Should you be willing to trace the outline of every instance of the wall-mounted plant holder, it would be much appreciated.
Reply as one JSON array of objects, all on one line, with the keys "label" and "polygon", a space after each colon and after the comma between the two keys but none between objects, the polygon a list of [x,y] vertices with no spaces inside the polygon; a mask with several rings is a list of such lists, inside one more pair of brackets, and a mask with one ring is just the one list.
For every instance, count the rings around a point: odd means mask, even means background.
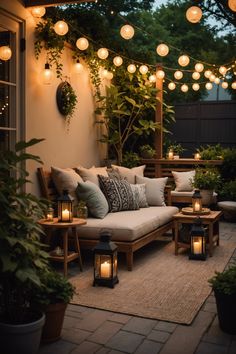
[{"label": "wall-mounted plant holder", "polygon": [[73,115],[77,102],[77,98],[76,94],[74,90],[68,81],[63,81],[58,85],[56,95],[56,99],[59,112],[63,115],[67,117],[71,117]]}]

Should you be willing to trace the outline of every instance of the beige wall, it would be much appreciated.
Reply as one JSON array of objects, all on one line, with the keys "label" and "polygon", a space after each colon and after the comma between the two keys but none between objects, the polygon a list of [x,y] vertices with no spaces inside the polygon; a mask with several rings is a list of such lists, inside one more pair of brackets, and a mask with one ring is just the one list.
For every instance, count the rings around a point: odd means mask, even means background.
[{"label": "beige wall", "polygon": [[[34,38],[34,30],[37,20],[32,17],[29,11],[22,6],[20,1],[14,0],[8,1],[4,0],[0,0],[0,7],[25,20],[26,20],[26,130],[25,135],[27,140],[34,138],[44,138],[45,140],[31,149],[31,152],[39,156],[44,163],[45,169],[49,169],[51,165],[62,167],[69,167],[81,164],[87,167],[100,164],[101,146],[97,141],[97,127],[94,123],[94,110],[93,95],[89,77],[89,73],[86,67],[82,74],[75,74],[73,70],[72,52],[67,47],[62,56],[63,69],[63,73],[70,78],[70,82],[77,94],[78,102],[76,111],[71,121],[68,130],[65,123],[65,119],[59,112],[56,105],[56,90],[60,80],[55,77],[52,86],[43,85],[40,80],[40,72],[43,70],[45,62],[45,53],[41,53],[39,61],[35,59],[33,46]],[[38,165],[33,162],[28,162],[28,168],[33,184],[27,188],[29,191],[38,194],[38,185],[35,172]]]}]

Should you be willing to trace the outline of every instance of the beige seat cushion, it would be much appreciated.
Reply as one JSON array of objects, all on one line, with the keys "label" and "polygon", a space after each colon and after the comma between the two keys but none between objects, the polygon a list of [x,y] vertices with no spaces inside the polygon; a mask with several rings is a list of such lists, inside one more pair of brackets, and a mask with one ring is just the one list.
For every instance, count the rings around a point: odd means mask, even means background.
[{"label": "beige seat cushion", "polygon": [[103,229],[110,229],[112,232],[112,241],[133,241],[139,238],[161,226],[167,223],[172,219],[173,215],[178,212],[178,208],[171,206],[164,207],[155,207],[143,208],[138,210],[130,211],[123,211],[115,213],[108,213],[104,219],[99,219],[87,218],[87,224],[79,228],[79,239],[99,239],[99,232]]}]

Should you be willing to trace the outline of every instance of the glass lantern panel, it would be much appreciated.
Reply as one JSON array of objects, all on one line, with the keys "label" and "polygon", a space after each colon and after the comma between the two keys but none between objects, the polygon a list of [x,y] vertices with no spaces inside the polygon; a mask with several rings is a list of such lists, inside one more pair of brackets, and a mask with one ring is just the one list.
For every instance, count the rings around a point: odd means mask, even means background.
[{"label": "glass lantern panel", "polygon": [[198,198],[194,198],[193,201],[192,205],[193,209],[194,212],[198,212],[202,210],[202,200]]},{"label": "glass lantern panel", "polygon": [[112,275],[112,257],[108,255],[97,255],[96,253],[95,258],[95,277],[110,279]]},{"label": "glass lantern panel", "polygon": [[205,238],[200,236],[196,236],[192,237],[192,253],[196,255],[200,254],[205,253]]},{"label": "glass lantern panel", "polygon": [[117,253],[116,251],[113,255],[113,277],[116,277],[117,275]]}]

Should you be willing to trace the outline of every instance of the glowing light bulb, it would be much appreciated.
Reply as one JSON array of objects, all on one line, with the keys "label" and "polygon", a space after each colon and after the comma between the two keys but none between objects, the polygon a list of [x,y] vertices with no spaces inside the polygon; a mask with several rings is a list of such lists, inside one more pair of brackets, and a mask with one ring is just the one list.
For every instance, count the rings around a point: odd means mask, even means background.
[{"label": "glowing light bulb", "polygon": [[64,21],[58,21],[54,26],[54,30],[56,33],[57,34],[61,36],[65,35],[68,31],[69,29],[67,23]]},{"label": "glowing light bulb", "polygon": [[220,82],[220,80],[217,76],[214,81],[215,84],[219,84]]},{"label": "glowing light bulb", "polygon": [[176,88],[176,84],[174,82],[170,82],[168,85],[168,89],[170,90],[174,90]]},{"label": "glowing light bulb", "polygon": [[179,80],[183,78],[183,73],[181,71],[177,70],[178,71],[175,71],[174,75],[175,79]]},{"label": "glowing light bulb", "polygon": [[162,43],[163,44],[159,44],[156,49],[157,54],[160,56],[166,56],[169,52],[169,48],[166,44]]},{"label": "glowing light bulb", "polygon": [[107,49],[105,48],[100,48],[97,52],[97,54],[99,58],[104,60],[105,59],[108,57],[109,53]]},{"label": "glowing light bulb", "polygon": [[113,74],[112,72],[108,72],[106,76],[106,77],[108,80],[112,80],[114,75]]},{"label": "glowing light bulb", "polygon": [[184,67],[188,65],[190,61],[189,57],[186,55],[181,55],[178,59],[179,66],[180,65]]},{"label": "glowing light bulb", "polygon": [[157,70],[156,75],[157,78],[159,79],[163,79],[165,76],[165,72],[162,70]]},{"label": "glowing light bulb", "polygon": [[211,74],[209,78],[210,81],[213,82],[214,82],[214,81],[216,77],[214,74]]},{"label": "glowing light bulb", "polygon": [[227,89],[228,87],[228,83],[224,81],[225,82],[222,82],[221,86],[223,87],[221,88]]},{"label": "glowing light bulb", "polygon": [[136,66],[133,64],[129,64],[131,65],[128,65],[127,69],[129,73],[134,73],[136,70]]},{"label": "glowing light bulb", "polygon": [[79,38],[76,42],[76,45],[78,49],[82,50],[86,50],[89,46],[89,42],[88,41],[85,37],[83,37]]},{"label": "glowing light bulb", "polygon": [[83,65],[78,61],[74,64],[75,73],[76,72],[78,74],[80,74],[84,69]]},{"label": "glowing light bulb", "polygon": [[208,78],[209,78],[212,73],[210,70],[206,70],[204,74],[205,77]]},{"label": "glowing light bulb", "polygon": [[228,5],[231,10],[235,12],[236,12],[236,1],[234,0],[228,0]]},{"label": "glowing light bulb", "polygon": [[198,80],[200,77],[200,73],[198,72],[193,72],[192,77],[194,80]]},{"label": "glowing light bulb", "polygon": [[107,78],[108,70],[106,69],[102,69],[101,72],[101,77],[103,78]]},{"label": "glowing light bulb", "polygon": [[201,63],[196,63],[195,66],[195,71],[200,72],[202,72],[204,69],[204,65]]},{"label": "glowing light bulb", "polygon": [[201,20],[202,16],[202,10],[197,6],[191,6],[191,7],[187,9],[186,13],[186,17],[189,22],[193,23],[197,23]]},{"label": "glowing light bulb", "polygon": [[220,74],[225,75],[227,71],[227,68],[223,66],[222,65],[219,69]]},{"label": "glowing light bulb", "polygon": [[9,46],[1,46],[0,49],[0,59],[4,61],[6,61],[10,59],[12,55],[12,52]]},{"label": "glowing light bulb", "polygon": [[188,87],[186,84],[182,84],[184,85],[181,85],[181,91],[185,93],[187,92],[189,88]]},{"label": "glowing light bulb", "polygon": [[127,40],[131,39],[134,35],[134,28],[130,25],[125,25],[121,27],[120,32],[121,37]]},{"label": "glowing light bulb", "polygon": [[49,63],[46,63],[43,71],[42,72],[42,81],[44,85],[51,85],[53,78],[53,73],[51,69],[50,70],[50,66]]},{"label": "glowing light bulb", "polygon": [[44,16],[46,12],[46,9],[43,7],[35,7],[31,9],[31,13],[33,17],[38,18],[40,18]]},{"label": "glowing light bulb", "polygon": [[232,89],[236,89],[236,82],[233,82],[231,85]]},{"label": "glowing light bulb", "polygon": [[192,86],[192,88],[194,91],[198,91],[200,89],[200,85],[198,83],[194,83]]},{"label": "glowing light bulb", "polygon": [[148,71],[148,67],[145,65],[141,65],[139,69],[139,70],[142,75],[146,74]]},{"label": "glowing light bulb", "polygon": [[149,82],[154,83],[156,82],[156,75],[150,75],[149,78]]},{"label": "glowing light bulb", "polygon": [[122,65],[123,61],[123,59],[119,56],[115,56],[117,57],[114,57],[113,61],[114,65],[118,67]]},{"label": "glowing light bulb", "polygon": [[207,90],[211,90],[213,86],[211,82],[207,82],[205,85],[205,87]]}]

